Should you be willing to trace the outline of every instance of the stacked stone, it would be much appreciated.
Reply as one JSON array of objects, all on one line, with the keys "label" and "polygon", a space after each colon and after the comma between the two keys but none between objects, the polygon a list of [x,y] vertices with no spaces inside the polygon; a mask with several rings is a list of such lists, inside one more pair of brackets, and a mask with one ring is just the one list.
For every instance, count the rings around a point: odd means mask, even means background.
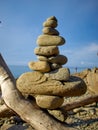
[{"label": "stacked stone", "polygon": [[63,45],[65,43],[65,39],[63,37],[59,36],[59,32],[55,29],[57,27],[58,23],[56,17],[52,16],[53,17],[48,18],[43,24],[44,27],[42,31],[43,31],[43,34],[38,37],[37,42],[39,47],[35,48],[34,53],[36,54],[39,61],[35,62],[31,62],[29,63],[29,67],[30,69],[42,72],[48,72],[54,70],[58,68],[61,68],[66,62],[67,64],[67,57],[62,55],[59,55],[59,50],[58,46],[61,45]]},{"label": "stacked stone", "polygon": [[71,96],[78,96],[84,94],[86,90],[86,86],[85,83],[78,78],[70,76],[70,72],[68,68],[64,68],[61,66],[67,63],[67,57],[60,54],[58,46],[63,45],[64,45],[65,41],[65,40],[63,37],[59,36],[59,32],[55,29],[57,27],[58,23],[56,17],[52,16],[53,17],[48,18],[43,24],[44,27],[42,31],[43,31],[43,34],[38,37],[37,42],[38,46],[39,47],[35,48],[34,53],[37,55],[38,61],[33,61],[29,62],[29,68],[34,71],[25,73],[20,76],[17,81],[17,88],[24,94],[26,94],[34,96],[36,100],[37,105],[42,108],[51,109],[56,109],[60,107],[63,104],[65,95],[66,96],[68,97]]},{"label": "stacked stone", "polygon": [[[59,54],[59,50],[58,46],[61,45],[63,45],[65,43],[65,39],[63,37],[59,36],[59,32],[54,28],[56,28],[58,24],[57,20],[55,16],[53,16],[49,18],[43,23],[43,34],[38,37],[37,42],[38,46],[39,47],[35,48],[34,53],[36,54],[39,61],[35,62],[31,61],[30,63],[29,61],[29,67],[31,70],[38,71],[43,73],[50,72],[54,70],[58,70],[56,69],[63,67],[61,66],[67,63],[67,57]],[[54,109],[62,105],[64,99],[58,96],[48,95],[37,95],[36,97],[36,101],[39,106],[43,108]],[[70,70],[62,68],[64,69],[59,69],[58,71],[59,75],[58,76],[54,75],[50,75],[52,74],[50,73],[45,74],[46,77],[51,77],[53,79],[60,80],[65,80],[69,78],[69,71]],[[62,72],[62,76],[60,75]],[[62,78],[63,75],[63,79]]]}]

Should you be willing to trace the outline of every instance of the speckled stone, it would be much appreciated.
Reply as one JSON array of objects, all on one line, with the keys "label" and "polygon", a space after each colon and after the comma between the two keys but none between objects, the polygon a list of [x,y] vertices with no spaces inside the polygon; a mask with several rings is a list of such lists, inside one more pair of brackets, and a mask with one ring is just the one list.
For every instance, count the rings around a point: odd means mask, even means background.
[{"label": "speckled stone", "polygon": [[48,72],[50,73],[45,73],[44,75],[49,78],[52,79],[54,79],[60,81],[65,81],[69,80],[70,76],[70,72],[68,68],[60,68],[54,71]]},{"label": "speckled stone", "polygon": [[37,55],[47,56],[58,55],[59,54],[59,50],[57,46],[41,46],[43,47],[39,47],[35,48],[34,53]]}]

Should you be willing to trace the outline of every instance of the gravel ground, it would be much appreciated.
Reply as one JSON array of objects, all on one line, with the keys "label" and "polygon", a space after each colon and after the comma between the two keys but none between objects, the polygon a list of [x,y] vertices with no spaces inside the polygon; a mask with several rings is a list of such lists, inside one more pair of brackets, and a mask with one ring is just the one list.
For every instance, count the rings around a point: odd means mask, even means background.
[{"label": "gravel ground", "polygon": [[[68,118],[66,119],[66,123],[68,123],[68,125],[79,129],[80,130],[98,130],[98,103],[94,102],[94,103],[87,105],[86,105],[83,107],[76,108],[71,111],[68,111]],[[80,97],[69,98],[68,97],[67,102],[75,101],[80,99],[89,95],[92,95],[92,93],[88,91],[87,91],[85,95],[84,93],[84,95]]]},{"label": "gravel ground", "polygon": [[[78,128],[78,130],[98,130],[98,103],[95,103],[94,101],[94,103],[87,105],[83,107],[76,108],[70,111],[68,111],[68,116],[66,120],[65,121],[68,125],[68,126],[76,128]],[[34,130],[31,126],[22,120],[17,116],[11,116],[10,118],[4,117],[6,118],[0,118],[0,130]],[[72,102],[80,99],[90,94],[88,91],[87,93],[80,97],[76,97],[64,99],[68,102],[71,102],[72,100]]]}]

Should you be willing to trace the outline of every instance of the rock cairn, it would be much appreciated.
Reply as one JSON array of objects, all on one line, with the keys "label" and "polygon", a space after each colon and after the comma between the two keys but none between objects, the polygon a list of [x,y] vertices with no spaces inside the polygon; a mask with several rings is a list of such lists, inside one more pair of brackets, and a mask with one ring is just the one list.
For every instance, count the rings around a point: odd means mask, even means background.
[{"label": "rock cairn", "polygon": [[27,72],[23,74],[18,78],[17,83],[17,87],[21,93],[22,92],[23,94],[32,95],[36,100],[36,102],[39,107],[49,109],[56,109],[60,107],[63,103],[64,101],[64,97],[77,96],[79,96],[85,93],[86,91],[86,86],[84,82],[79,78],[72,76],[70,76],[70,72],[68,68],[63,68],[62,66],[68,62],[67,57],[63,55],[60,55],[59,49],[58,46],[63,45],[64,45],[65,41],[65,40],[63,37],[59,36],[59,32],[55,29],[57,27],[58,23],[58,22],[55,16],[51,16],[53,17],[49,17],[43,24],[43,31],[42,29],[43,34],[38,37],[37,41],[38,47],[34,49],[34,53],[37,55],[38,61],[32,61],[28,63],[29,68],[34,71],[30,72]]}]

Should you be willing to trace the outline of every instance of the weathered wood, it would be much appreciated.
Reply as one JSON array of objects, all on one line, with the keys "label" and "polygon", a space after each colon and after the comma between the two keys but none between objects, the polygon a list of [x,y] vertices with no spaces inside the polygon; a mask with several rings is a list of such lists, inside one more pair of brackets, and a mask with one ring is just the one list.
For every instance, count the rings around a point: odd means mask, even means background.
[{"label": "weathered wood", "polygon": [[90,104],[94,102],[98,102],[98,95],[96,94],[92,95],[90,95],[86,97],[76,101],[64,104],[63,105],[61,108],[62,109],[65,111],[67,111],[71,110],[75,108],[82,107],[86,105]]},{"label": "weathered wood", "polygon": [[18,114],[21,118],[27,122],[37,130],[74,130],[74,128],[70,128],[66,126],[66,125],[59,122],[55,120],[50,116],[44,112],[38,107],[36,105],[34,102],[32,103],[29,101],[25,99],[24,98],[21,94],[17,89],[16,87],[16,83],[14,78],[7,66],[2,56],[0,54],[0,83],[2,94],[2,96],[7,106]]}]

